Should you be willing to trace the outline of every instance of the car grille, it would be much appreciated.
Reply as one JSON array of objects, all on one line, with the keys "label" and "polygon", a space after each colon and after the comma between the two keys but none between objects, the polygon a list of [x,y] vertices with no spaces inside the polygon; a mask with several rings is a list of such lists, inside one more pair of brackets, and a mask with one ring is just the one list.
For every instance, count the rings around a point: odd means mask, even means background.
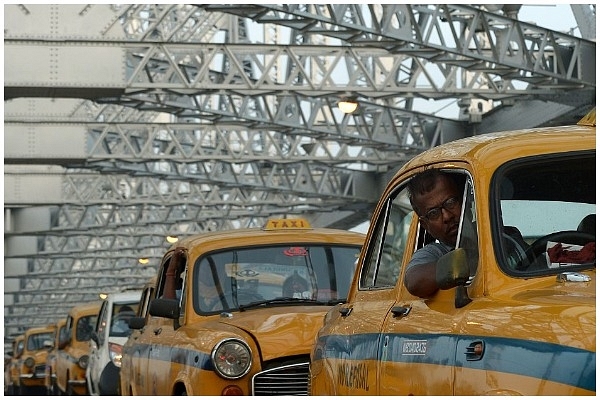
[{"label": "car grille", "polygon": [[260,372],[253,376],[252,381],[252,394],[257,396],[264,395],[308,395],[308,385],[309,363],[305,362],[270,369]]},{"label": "car grille", "polygon": [[46,365],[44,364],[39,364],[34,367],[34,377],[42,377],[46,376]]}]

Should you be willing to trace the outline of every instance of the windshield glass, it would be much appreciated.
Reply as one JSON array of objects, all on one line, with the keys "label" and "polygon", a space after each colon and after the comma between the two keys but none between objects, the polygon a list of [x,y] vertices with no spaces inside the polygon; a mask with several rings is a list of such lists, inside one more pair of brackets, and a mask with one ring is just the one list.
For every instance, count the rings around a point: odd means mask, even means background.
[{"label": "windshield glass", "polygon": [[576,154],[538,157],[512,163],[500,169],[494,179],[496,195],[497,220],[495,249],[499,264],[509,273],[515,275],[538,276],[588,268],[595,266],[595,220],[596,208],[595,185],[595,153],[578,153]]},{"label": "windshield glass", "polygon": [[277,300],[277,305],[281,305],[280,299],[287,299],[291,302],[298,301],[338,302],[346,299],[360,249],[359,245],[355,247],[324,245],[307,245],[293,246],[289,245],[234,249],[208,255],[196,261],[194,273],[194,308],[199,313],[214,313],[230,310],[236,310],[245,305],[257,302]]},{"label": "windshield glass", "polygon": [[80,318],[77,322],[75,340],[79,342],[82,342],[90,340],[91,334],[93,331],[96,324],[97,316],[95,315],[91,315],[89,316],[84,316]]},{"label": "windshield glass", "polygon": [[27,346],[27,351],[34,351],[39,350],[44,348],[44,342],[47,341],[53,342],[54,334],[53,332],[42,332],[44,333],[33,334],[28,337]]},{"label": "windshield glass", "polygon": [[109,334],[109,336],[122,337],[128,337],[131,332],[128,323],[130,318],[136,315],[137,310],[139,305],[137,301],[133,302],[123,303],[114,303],[113,306],[111,324]]}]

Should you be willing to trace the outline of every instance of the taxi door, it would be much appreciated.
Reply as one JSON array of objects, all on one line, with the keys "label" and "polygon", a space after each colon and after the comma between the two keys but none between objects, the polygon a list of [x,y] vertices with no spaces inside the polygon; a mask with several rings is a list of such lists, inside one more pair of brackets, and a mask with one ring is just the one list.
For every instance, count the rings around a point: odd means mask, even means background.
[{"label": "taxi door", "polygon": [[174,329],[174,322],[172,319],[156,317],[153,324],[150,328],[149,334],[152,338],[148,347],[148,356],[145,377],[146,377],[144,394],[156,396],[157,395],[162,396],[171,395],[171,384],[170,379],[172,366],[171,359],[171,347],[174,343],[175,330]]},{"label": "taxi door", "polygon": [[[123,349],[122,367],[120,372],[121,376],[121,393],[124,395],[129,394],[129,388],[131,385],[134,394],[141,393],[143,376],[142,375],[142,370],[145,374],[148,357],[144,350],[143,341],[139,341],[143,333],[147,329],[147,325],[138,329],[133,329]],[[136,317],[141,317],[145,318],[147,323],[149,318],[147,309],[150,301],[154,295],[154,284],[147,284],[143,289]]]},{"label": "taxi door", "polygon": [[[150,317],[150,322],[139,340],[147,346],[147,360],[143,393],[149,395],[172,395],[172,383],[171,376],[178,366],[173,364],[172,349],[177,349],[176,336],[176,328],[184,320],[185,304],[185,292],[186,258],[185,251],[178,249],[166,255],[161,274],[161,279],[158,285],[156,299],[174,298],[179,301],[180,316],[175,319],[160,317]],[[149,308],[152,309],[152,301]]]},{"label": "taxi door", "polygon": [[389,204],[384,205],[379,220],[375,222],[371,245],[366,251],[365,260],[359,264],[360,272],[353,282],[350,295],[347,303],[336,307],[329,313],[330,321],[326,323],[319,334],[319,342],[317,348],[321,352],[315,357],[319,360],[311,367],[325,370],[316,374],[317,381],[312,383],[312,394],[319,395],[324,393],[338,395],[379,395],[378,386],[377,361],[381,328],[385,317],[397,297],[395,282],[399,273],[401,253],[389,248],[382,252],[381,247],[386,235],[396,236],[400,231],[386,231],[387,215],[389,208],[393,205]]},{"label": "taxi door", "polygon": [[[456,289],[440,290],[430,299],[421,299],[410,294],[403,285],[404,267],[401,276],[397,282],[399,295],[396,303],[390,309],[386,317],[381,333],[381,344],[379,357],[380,395],[454,395],[454,386],[455,362],[457,355],[457,344],[456,327],[460,325],[464,312],[455,306]],[[466,182],[463,193],[463,207],[459,246],[463,247],[462,236],[468,237],[469,248],[476,247],[476,241],[473,194],[471,180],[462,172]],[[429,239],[426,232],[420,226],[415,216],[410,228],[408,245],[413,249],[424,246]],[[477,252],[469,251],[472,256],[472,270],[474,273],[478,261]],[[413,251],[408,251],[404,260],[404,266],[409,262]],[[404,197],[403,189],[393,202],[397,202]]]}]

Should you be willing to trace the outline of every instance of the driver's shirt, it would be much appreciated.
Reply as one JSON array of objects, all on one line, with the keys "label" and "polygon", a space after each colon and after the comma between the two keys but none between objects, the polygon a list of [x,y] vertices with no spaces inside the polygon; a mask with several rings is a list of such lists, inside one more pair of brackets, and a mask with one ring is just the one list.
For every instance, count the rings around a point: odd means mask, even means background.
[{"label": "driver's shirt", "polygon": [[413,255],[407,266],[407,270],[416,266],[429,263],[436,262],[439,258],[453,250],[455,246],[450,246],[437,241],[432,243],[428,244],[422,248],[417,250]]}]

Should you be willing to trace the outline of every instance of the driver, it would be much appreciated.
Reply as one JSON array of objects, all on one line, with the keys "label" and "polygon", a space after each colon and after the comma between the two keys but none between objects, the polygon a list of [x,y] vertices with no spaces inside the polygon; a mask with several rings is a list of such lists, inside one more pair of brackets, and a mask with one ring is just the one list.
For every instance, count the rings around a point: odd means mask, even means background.
[{"label": "driver", "polygon": [[412,295],[425,298],[434,295],[438,290],[435,271],[437,260],[455,248],[459,227],[462,202],[461,192],[457,183],[452,177],[453,175],[437,169],[428,169],[414,176],[408,184],[409,199],[413,209],[418,216],[421,224],[430,235],[434,237],[437,241],[428,244],[416,251],[407,266],[404,281],[404,285]]},{"label": "driver", "polygon": [[294,271],[294,274],[290,276],[284,281],[282,289],[282,294],[284,297],[303,298],[311,298],[310,293],[308,290],[308,282],[297,273],[297,271]]}]

